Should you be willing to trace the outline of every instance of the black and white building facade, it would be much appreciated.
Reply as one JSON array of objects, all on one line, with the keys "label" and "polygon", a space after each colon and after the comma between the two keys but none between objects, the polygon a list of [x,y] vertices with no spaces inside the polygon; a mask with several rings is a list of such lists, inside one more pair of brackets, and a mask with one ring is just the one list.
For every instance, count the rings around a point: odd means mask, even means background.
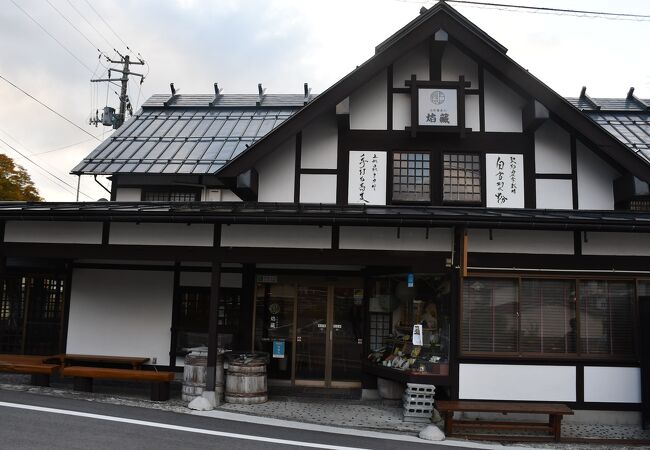
[{"label": "black and white building facade", "polygon": [[649,336],[643,325],[650,317],[650,106],[631,92],[624,99],[562,98],[506,55],[506,49],[445,3],[438,3],[375,48],[375,55],[320,95],[228,95],[154,95],[138,114],[73,169],[74,174],[112,176],[111,201],[92,203],[0,203],[2,290],[0,298],[0,353],[76,353],[146,356],[157,366],[181,368],[185,348],[208,344],[213,362],[217,347],[270,352],[269,383],[298,386],[377,388],[377,379],[436,383],[440,396],[456,399],[559,401],[578,409],[641,411],[645,403]]}]

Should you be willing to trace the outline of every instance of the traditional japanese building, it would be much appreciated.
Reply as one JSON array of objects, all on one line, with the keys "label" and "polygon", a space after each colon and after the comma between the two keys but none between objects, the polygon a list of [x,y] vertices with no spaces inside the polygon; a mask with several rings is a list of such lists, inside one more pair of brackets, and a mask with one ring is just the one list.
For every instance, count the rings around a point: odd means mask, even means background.
[{"label": "traditional japanese building", "polygon": [[559,401],[578,409],[641,411],[647,385],[648,332],[641,324],[650,319],[650,106],[631,91],[622,99],[563,98],[507,56],[506,48],[441,1],[376,47],[375,55],[320,95],[252,95],[154,95],[132,119],[72,170],[78,175],[111,175],[111,201],[91,203],[0,203],[2,274],[0,353],[83,353],[148,356],[154,365],[180,368],[186,348],[208,343],[213,363],[217,343],[228,348],[270,352],[270,384],[377,389],[377,379],[434,383],[441,398]]}]

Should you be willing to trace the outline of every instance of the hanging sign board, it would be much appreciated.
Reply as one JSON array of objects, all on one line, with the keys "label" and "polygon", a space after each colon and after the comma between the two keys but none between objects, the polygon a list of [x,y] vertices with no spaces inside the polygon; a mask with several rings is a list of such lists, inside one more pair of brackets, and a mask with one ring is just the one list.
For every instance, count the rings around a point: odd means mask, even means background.
[{"label": "hanging sign board", "polygon": [[458,89],[423,88],[418,88],[418,125],[422,126],[443,127],[458,127]]},{"label": "hanging sign board", "polygon": [[387,156],[386,152],[372,151],[349,151],[349,158],[348,204],[386,205]]},{"label": "hanging sign board", "polygon": [[501,208],[524,208],[524,203],[523,154],[486,154],[486,198],[488,207]]},{"label": "hanging sign board", "polygon": [[285,341],[283,340],[274,340],[273,343],[273,358],[284,358],[285,356]]},{"label": "hanging sign board", "polygon": [[423,345],[423,339],[422,335],[423,331],[423,328],[421,324],[418,324],[413,326],[412,339],[412,344],[415,346],[419,346]]}]

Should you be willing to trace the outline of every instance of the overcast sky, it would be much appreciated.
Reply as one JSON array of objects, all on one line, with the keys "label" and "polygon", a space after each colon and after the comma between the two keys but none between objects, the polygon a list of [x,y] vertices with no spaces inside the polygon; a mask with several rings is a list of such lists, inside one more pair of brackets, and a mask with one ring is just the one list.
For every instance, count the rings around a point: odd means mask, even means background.
[{"label": "overcast sky", "polygon": [[[148,76],[139,92],[137,80],[130,84],[130,99],[141,104],[152,93],[168,93],[171,80],[182,93],[211,93],[215,81],[229,93],[254,93],[260,81],[269,93],[302,93],[302,84],[307,81],[315,93],[321,92],[374,54],[374,47],[419,14],[421,5],[431,6],[434,2],[387,0],[330,0],[326,2],[299,0],[179,0],[173,1],[151,0],[133,2],[90,0],[101,19],[85,0],[0,0],[0,74],[101,139],[108,138],[111,128],[88,126],[88,119],[94,108],[117,104],[117,95],[104,84],[91,89],[91,75],[101,76],[104,68],[98,65],[98,52],[85,38],[108,54],[114,48],[125,52],[124,45],[107,27],[106,22],[135,53],[139,52],[148,63]],[[584,84],[592,97],[624,97],[631,85],[641,98],[650,98],[650,59],[648,55],[649,21],[608,20],[561,15],[507,11],[452,3],[460,12],[510,50],[508,55],[563,96],[577,96]],[[99,143],[0,80],[0,137],[74,187],[78,178],[67,173]],[[650,0],[607,1],[593,0],[509,0],[502,3],[641,14],[650,14]],[[28,170],[42,195],[49,201],[72,201],[75,197],[74,189],[57,181],[1,143],[0,148]],[[109,196],[89,177],[82,177],[80,200],[87,201]],[[64,49],[13,3],[14,1],[69,50]],[[86,37],[78,33],[65,18],[74,24]]]}]

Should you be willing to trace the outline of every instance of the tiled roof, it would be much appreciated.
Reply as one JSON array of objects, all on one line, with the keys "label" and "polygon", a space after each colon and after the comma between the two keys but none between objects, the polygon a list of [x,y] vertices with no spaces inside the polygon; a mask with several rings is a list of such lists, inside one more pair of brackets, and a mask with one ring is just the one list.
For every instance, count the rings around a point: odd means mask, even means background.
[{"label": "tiled roof", "polygon": [[553,229],[576,229],[608,231],[627,230],[643,231],[650,230],[650,213],[622,211],[504,209],[464,207],[396,206],[336,205],[280,203],[214,202],[169,203],[161,202],[78,202],[74,203],[0,202],[0,220],[79,220],[90,221],[105,220],[107,216],[113,221],[204,223],[238,223],[261,224],[279,223],[283,224],[420,226],[425,227],[452,226],[464,223],[477,227]]},{"label": "tiled roof", "polygon": [[238,155],[254,142],[284,121],[304,105],[304,95],[266,95],[258,107],[259,95],[222,95],[211,105],[214,95],[178,95],[171,98],[167,95],[154,95],[143,104],[142,110],[99,146],[71,171],[76,174],[156,173],[171,174],[214,174],[227,162]]},{"label": "tiled roof", "polygon": [[567,98],[573,105],[580,109],[595,122],[624,144],[633,152],[650,165],[650,105],[650,99],[637,100],[630,98],[594,98],[580,97],[578,98]]}]

